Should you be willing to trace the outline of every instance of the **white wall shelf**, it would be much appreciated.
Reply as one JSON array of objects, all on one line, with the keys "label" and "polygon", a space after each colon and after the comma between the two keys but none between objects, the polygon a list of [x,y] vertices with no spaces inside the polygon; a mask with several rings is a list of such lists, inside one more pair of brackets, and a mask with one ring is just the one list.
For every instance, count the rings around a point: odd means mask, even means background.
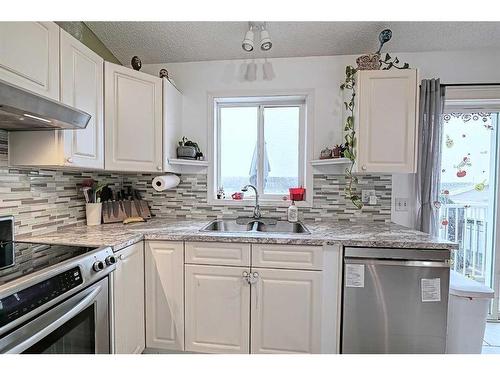
[{"label": "white wall shelf", "polygon": [[313,160],[309,163],[313,166],[328,166],[332,165],[349,164],[350,160],[347,158],[331,158],[327,159],[323,159]]},{"label": "white wall shelf", "polygon": [[172,165],[179,165],[199,167],[204,168],[209,166],[209,162],[207,161],[194,160],[184,159],[178,159],[168,158],[168,163]]}]

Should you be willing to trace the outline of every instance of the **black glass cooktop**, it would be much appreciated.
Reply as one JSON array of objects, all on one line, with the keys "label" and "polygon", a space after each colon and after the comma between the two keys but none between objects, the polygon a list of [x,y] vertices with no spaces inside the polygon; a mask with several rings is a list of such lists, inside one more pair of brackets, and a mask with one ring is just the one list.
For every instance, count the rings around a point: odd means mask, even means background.
[{"label": "black glass cooktop", "polygon": [[15,258],[15,262],[12,266],[0,270],[0,285],[4,284],[26,275],[36,272],[45,268],[86,253],[95,249],[94,248],[66,245],[53,245],[36,243],[18,242],[13,242]]}]

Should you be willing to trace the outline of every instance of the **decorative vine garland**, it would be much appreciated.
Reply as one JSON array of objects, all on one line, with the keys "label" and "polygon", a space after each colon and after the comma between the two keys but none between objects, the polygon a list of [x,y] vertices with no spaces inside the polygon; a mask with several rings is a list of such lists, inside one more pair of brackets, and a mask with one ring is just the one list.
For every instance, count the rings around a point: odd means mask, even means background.
[{"label": "decorative vine garland", "polygon": [[346,68],[346,74],[345,81],[341,84],[340,88],[343,92],[346,89],[351,90],[351,95],[350,100],[344,102],[345,107],[349,114],[345,123],[344,130],[346,133],[345,138],[346,144],[346,148],[344,151],[344,157],[348,158],[351,162],[349,167],[345,171],[346,182],[345,193],[347,198],[350,199],[354,206],[359,209],[363,208],[363,204],[360,196],[356,193],[355,186],[358,180],[353,174],[353,170],[356,157],[355,147],[356,143],[356,137],[354,125],[354,109],[356,92],[355,91],[356,76],[357,69],[349,65]]}]

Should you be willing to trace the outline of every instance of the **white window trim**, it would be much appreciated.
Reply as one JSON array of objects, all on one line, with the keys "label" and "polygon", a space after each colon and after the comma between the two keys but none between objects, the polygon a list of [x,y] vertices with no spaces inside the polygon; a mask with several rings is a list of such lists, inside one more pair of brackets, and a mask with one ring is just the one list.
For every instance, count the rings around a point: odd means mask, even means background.
[{"label": "white window trim", "polygon": [[[208,170],[207,183],[207,200],[208,204],[216,206],[248,206],[253,205],[254,197],[248,197],[241,200],[220,200],[216,198],[217,184],[218,162],[216,152],[218,148],[218,140],[215,123],[215,118],[217,107],[217,102],[224,102],[225,98],[230,98],[230,101],[236,105],[239,97],[243,102],[248,103],[248,98],[255,98],[255,102],[261,98],[266,97],[266,102],[273,106],[273,96],[280,100],[285,96],[289,99],[291,103],[297,104],[297,100],[305,101],[305,110],[300,112],[305,116],[304,125],[301,130],[305,133],[298,138],[305,139],[305,150],[301,150],[302,159],[299,154],[299,166],[303,171],[303,187],[306,188],[306,200],[301,202],[296,202],[297,206],[302,207],[312,207],[313,203],[313,179],[312,168],[309,164],[313,157],[314,101],[314,90],[309,90],[300,89],[296,90],[246,90],[209,92],[207,96],[208,120],[208,149],[207,151],[210,162]],[[260,202],[262,207],[286,207],[290,205],[290,201],[286,201],[282,200],[282,195],[277,195],[270,200],[268,196],[261,197]]]}]

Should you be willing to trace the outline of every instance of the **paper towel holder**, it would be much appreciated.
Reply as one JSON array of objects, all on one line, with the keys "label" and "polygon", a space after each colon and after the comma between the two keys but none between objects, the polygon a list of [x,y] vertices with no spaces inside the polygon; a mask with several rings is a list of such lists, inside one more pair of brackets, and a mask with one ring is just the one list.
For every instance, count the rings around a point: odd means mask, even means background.
[{"label": "paper towel holder", "polygon": [[174,173],[169,173],[165,175],[161,175],[154,177],[151,183],[154,190],[160,192],[177,187],[179,185],[180,181],[180,175],[178,175]]}]

